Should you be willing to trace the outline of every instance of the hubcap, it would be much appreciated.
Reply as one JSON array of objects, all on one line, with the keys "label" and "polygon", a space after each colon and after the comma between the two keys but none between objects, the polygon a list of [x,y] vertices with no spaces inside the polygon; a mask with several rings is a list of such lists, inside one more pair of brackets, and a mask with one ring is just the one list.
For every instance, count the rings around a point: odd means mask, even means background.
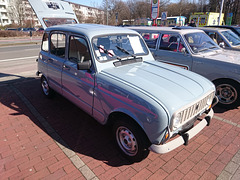
[{"label": "hubcap", "polygon": [[219,102],[223,104],[231,104],[235,102],[237,98],[237,93],[236,89],[232,86],[228,84],[221,84],[217,86],[216,91],[217,95],[219,99]]},{"label": "hubcap", "polygon": [[45,95],[49,95],[49,87],[47,82],[44,78],[42,81],[42,88]]},{"label": "hubcap", "polygon": [[133,156],[137,154],[138,148],[137,141],[135,137],[131,131],[125,127],[122,126],[117,129],[116,134],[118,144],[123,151],[123,152],[129,156]]}]

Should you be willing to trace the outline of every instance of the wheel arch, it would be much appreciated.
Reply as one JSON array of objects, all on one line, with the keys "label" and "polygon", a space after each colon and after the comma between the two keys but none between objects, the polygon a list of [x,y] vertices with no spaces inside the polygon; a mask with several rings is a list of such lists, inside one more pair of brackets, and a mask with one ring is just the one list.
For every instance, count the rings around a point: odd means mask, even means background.
[{"label": "wheel arch", "polygon": [[130,120],[130,123],[134,124],[139,127],[139,128],[145,136],[147,139],[149,143],[150,146],[151,142],[148,137],[144,130],[142,125],[137,121],[135,117],[133,117],[130,115],[123,112],[117,111],[114,112],[112,112],[108,117],[107,124],[105,125],[112,127],[116,121],[120,118],[128,120]]}]

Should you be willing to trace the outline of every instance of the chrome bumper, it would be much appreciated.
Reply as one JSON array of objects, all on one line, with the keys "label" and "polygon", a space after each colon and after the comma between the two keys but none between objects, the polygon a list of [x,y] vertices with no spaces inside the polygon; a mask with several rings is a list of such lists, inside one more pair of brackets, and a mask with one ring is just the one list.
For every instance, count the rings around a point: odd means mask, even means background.
[{"label": "chrome bumper", "polygon": [[[184,144],[188,144],[187,143],[186,141],[190,140],[192,138],[200,132],[205,126],[209,125],[209,122],[212,118],[214,114],[213,110],[211,109],[205,118],[201,120],[198,124],[188,131],[181,136],[180,136],[165,144],[162,144],[158,145],[152,144],[149,148],[149,150],[153,151],[153,152],[162,154],[167,153],[171,151]],[[187,140],[186,138],[187,136]]]}]

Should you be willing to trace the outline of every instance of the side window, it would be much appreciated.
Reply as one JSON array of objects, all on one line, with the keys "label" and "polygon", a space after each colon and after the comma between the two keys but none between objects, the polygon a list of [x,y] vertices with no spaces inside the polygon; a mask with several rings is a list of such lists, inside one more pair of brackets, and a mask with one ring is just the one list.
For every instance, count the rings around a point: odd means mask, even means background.
[{"label": "side window", "polygon": [[54,33],[51,35],[50,46],[50,50],[51,54],[55,55],[59,57],[64,58],[65,56],[66,42],[65,44],[66,38],[67,37],[63,34],[59,33]]},{"label": "side window", "polygon": [[48,33],[44,33],[42,41],[42,44],[41,49],[46,52],[50,51],[49,50],[48,41]]},{"label": "side window", "polygon": [[69,48],[69,52],[68,59],[73,62],[78,63],[82,63],[82,62],[90,60],[90,56],[89,49],[87,43],[87,42],[84,38],[73,36],[71,36],[70,39]]},{"label": "side window", "polygon": [[159,36],[159,34],[157,33],[141,33],[142,36],[146,43],[149,48],[151,48],[155,49],[156,48],[157,40]]},{"label": "side window", "polygon": [[167,50],[171,51],[175,51],[176,53],[178,46],[178,35],[176,34],[162,34],[161,41],[160,40],[160,45],[159,49]]}]

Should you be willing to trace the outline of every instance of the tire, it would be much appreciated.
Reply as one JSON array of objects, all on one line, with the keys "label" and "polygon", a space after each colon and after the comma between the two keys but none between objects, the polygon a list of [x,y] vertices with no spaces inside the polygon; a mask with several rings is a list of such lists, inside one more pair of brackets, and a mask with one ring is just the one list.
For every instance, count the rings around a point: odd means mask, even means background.
[{"label": "tire", "polygon": [[216,90],[216,94],[219,100],[219,103],[217,104],[219,107],[228,108],[234,108],[238,106],[239,106],[240,102],[240,86],[238,83],[231,80],[223,79],[225,80],[222,80],[215,82]]},{"label": "tire", "polygon": [[52,98],[54,94],[54,91],[51,89],[47,80],[44,76],[42,76],[41,81],[41,85],[42,91],[45,96],[45,97],[50,98]]},{"label": "tire", "polygon": [[147,157],[149,153],[148,146],[149,148],[150,143],[147,137],[138,124],[134,123],[130,118],[126,117],[122,117],[122,119],[121,120],[117,120],[113,126],[113,132],[116,142],[117,145],[124,157],[125,157],[131,162],[139,162]]}]

